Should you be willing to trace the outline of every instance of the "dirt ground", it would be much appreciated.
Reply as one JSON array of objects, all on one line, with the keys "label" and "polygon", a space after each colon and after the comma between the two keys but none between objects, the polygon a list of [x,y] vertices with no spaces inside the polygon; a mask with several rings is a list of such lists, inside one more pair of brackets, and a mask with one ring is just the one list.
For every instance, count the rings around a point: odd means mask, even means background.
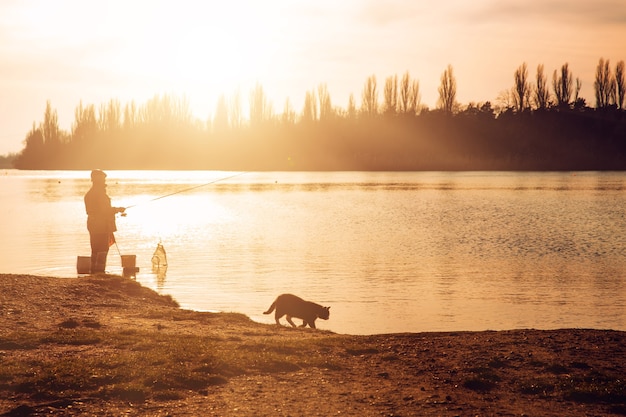
[{"label": "dirt ground", "polygon": [[[298,329],[262,324],[221,314],[187,312],[179,308],[171,298],[160,296],[127,278],[105,276],[70,279],[0,274],[0,415],[17,416],[70,415],[119,416],[423,416],[593,416],[626,415],[626,333],[621,331],[579,329],[428,333],[355,336],[310,329]],[[249,362],[216,383],[189,389],[172,398],[146,396],[139,399],[96,395],[97,390],[81,390],[75,386],[70,396],[62,389],[52,395],[43,396],[34,389],[21,389],[13,382],[34,379],[35,375],[9,375],[3,368],[44,364],[52,368],[62,360],[108,355],[111,348],[98,343],[63,344],[46,342],[48,335],[77,330],[91,333],[140,330],[149,338],[197,336],[234,350],[246,350]],[[273,350],[292,359],[272,365],[265,351]],[[211,352],[217,359],[225,353]]]}]

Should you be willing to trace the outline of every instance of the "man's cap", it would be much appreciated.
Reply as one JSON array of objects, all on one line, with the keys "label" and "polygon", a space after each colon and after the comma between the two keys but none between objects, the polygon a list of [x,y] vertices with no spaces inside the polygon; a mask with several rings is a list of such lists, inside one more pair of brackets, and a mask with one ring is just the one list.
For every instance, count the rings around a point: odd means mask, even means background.
[{"label": "man's cap", "polygon": [[91,180],[93,181],[99,179],[103,179],[107,176],[105,172],[99,169],[96,169],[91,171]]}]

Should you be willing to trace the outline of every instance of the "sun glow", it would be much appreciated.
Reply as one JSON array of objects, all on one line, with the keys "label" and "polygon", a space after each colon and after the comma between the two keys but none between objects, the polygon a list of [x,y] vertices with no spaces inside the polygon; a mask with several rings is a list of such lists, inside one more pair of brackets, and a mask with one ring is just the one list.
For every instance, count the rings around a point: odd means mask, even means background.
[{"label": "sun glow", "polygon": [[433,108],[437,105],[439,80],[444,69],[451,64],[457,79],[459,104],[494,102],[512,87],[514,70],[525,61],[533,77],[536,66],[544,64],[547,76],[567,62],[582,84],[580,95],[593,105],[593,81],[599,57],[616,63],[623,59],[626,4],[621,0],[570,1],[565,9],[556,1],[497,2],[485,0],[466,2],[458,0],[430,3],[402,0],[392,2],[311,0],[232,0],[228,1],[168,0],[110,0],[96,3],[82,0],[32,1],[0,0],[0,88],[4,102],[0,102],[0,154],[22,150],[24,135],[49,100],[58,113],[60,128],[70,131],[78,104],[101,106],[112,100],[141,106],[156,96],[170,95],[184,98],[194,116],[202,122],[215,115],[214,109],[222,94],[231,106],[235,97],[241,105],[242,117],[246,117],[250,94],[257,84],[262,87],[275,114],[283,111],[287,103],[300,114],[307,93],[325,83],[335,106],[346,109],[351,94],[359,106],[360,94],[368,77],[376,75],[380,102],[386,77],[407,73],[420,82],[421,103]]},{"label": "sun glow", "polygon": [[150,9],[149,18],[133,27],[133,37],[119,41],[123,44],[122,58],[118,64],[118,71],[126,74],[132,79],[140,79],[154,92],[170,93],[181,94],[191,98],[192,104],[202,103],[213,107],[220,95],[230,96],[240,93],[242,101],[247,101],[248,91],[255,85],[272,76],[277,47],[279,22],[271,14],[259,7],[259,2],[227,2],[218,6],[189,4],[175,8],[158,7]]}]

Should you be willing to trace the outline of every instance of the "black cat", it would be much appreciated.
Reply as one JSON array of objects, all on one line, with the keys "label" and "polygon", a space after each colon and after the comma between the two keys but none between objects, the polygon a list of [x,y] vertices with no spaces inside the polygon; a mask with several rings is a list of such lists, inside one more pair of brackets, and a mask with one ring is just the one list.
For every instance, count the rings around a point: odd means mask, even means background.
[{"label": "black cat", "polygon": [[278,296],[269,309],[262,314],[269,314],[276,309],[275,316],[276,324],[280,325],[279,319],[285,315],[288,322],[294,327],[296,326],[291,319],[293,317],[303,319],[303,324],[299,327],[306,327],[307,323],[312,328],[316,328],[315,321],[318,318],[325,320],[329,320],[329,311],[330,307],[324,307],[318,304],[304,300],[292,294],[283,294]]}]

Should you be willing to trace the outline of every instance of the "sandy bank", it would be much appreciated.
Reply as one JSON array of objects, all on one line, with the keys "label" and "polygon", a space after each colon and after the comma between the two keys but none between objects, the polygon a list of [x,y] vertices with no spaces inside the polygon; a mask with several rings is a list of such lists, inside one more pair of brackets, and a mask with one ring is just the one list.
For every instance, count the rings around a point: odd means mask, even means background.
[{"label": "sandy bank", "polygon": [[0,415],[144,415],[149,416],[244,415],[321,415],[387,416],[436,415],[444,416],[503,415],[553,416],[626,415],[626,332],[607,330],[566,329],[550,331],[522,330],[494,332],[458,332],[352,336],[308,329],[295,329],[255,323],[240,314],[199,313],[180,309],[174,301],[123,277],[104,276],[70,279],[0,274]]}]

